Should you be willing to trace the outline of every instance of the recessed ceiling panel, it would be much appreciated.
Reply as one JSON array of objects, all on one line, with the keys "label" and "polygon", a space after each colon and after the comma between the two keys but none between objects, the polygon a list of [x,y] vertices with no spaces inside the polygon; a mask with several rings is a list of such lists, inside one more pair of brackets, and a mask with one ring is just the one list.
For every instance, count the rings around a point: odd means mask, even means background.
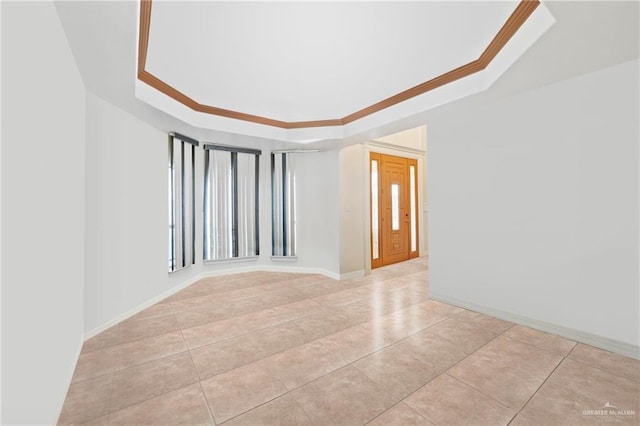
[{"label": "recessed ceiling panel", "polygon": [[154,1],[152,6],[146,70],[198,103],[289,122],[340,118],[477,59],[517,7],[518,1],[489,2],[176,2]]},{"label": "recessed ceiling panel", "polygon": [[139,14],[138,68],[136,86],[136,97],[195,126],[299,142],[340,138],[399,120],[486,89],[553,24],[554,19],[539,0],[447,2],[177,2],[141,0]]}]

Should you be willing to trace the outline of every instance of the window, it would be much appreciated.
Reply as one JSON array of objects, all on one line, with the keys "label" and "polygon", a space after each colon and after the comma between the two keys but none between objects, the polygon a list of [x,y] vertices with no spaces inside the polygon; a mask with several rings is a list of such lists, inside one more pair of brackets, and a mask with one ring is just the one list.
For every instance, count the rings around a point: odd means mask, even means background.
[{"label": "window", "polygon": [[260,151],[219,145],[205,144],[204,194],[204,225],[203,256],[205,261],[210,261],[259,256],[259,226],[258,207],[259,199],[258,184]]},{"label": "window", "polygon": [[195,219],[195,199],[194,195],[195,181],[194,169],[195,161],[195,148],[199,143],[195,140],[179,134],[174,133],[169,135],[168,146],[169,161],[168,186],[168,214],[169,218],[168,271],[173,272],[195,263],[195,229],[194,225]]},{"label": "window", "polygon": [[379,242],[379,204],[378,196],[379,192],[378,185],[378,160],[372,160],[371,161],[371,223],[372,245],[372,259],[376,260],[380,258],[379,249],[380,251]]},{"label": "window", "polygon": [[416,166],[412,164],[409,166],[410,172],[410,230],[411,241],[410,252],[417,252],[417,219],[416,215],[417,207],[416,195],[417,191],[416,184]]},{"label": "window", "polygon": [[293,153],[281,152],[274,152],[271,156],[272,198],[272,256],[296,256],[296,220],[295,197],[296,192],[295,171],[295,163]]},{"label": "window", "polygon": [[400,231],[399,204],[399,184],[391,184],[391,204],[392,226],[392,231]]}]

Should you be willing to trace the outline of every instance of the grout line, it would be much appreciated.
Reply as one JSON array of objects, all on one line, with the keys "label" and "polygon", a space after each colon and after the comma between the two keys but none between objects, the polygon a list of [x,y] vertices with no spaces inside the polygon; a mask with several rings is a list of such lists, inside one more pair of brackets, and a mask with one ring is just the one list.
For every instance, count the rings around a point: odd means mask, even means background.
[{"label": "grout line", "polygon": [[504,335],[508,330],[504,330],[506,331],[500,334],[499,333],[499,337],[502,337],[511,341],[530,346],[539,350],[564,358],[568,355],[562,354],[540,346],[523,340],[521,339],[510,336]]},{"label": "grout line", "polygon": [[[366,299],[359,299],[344,305],[340,305],[336,307],[322,305],[322,308],[316,311],[309,312],[305,315],[293,318],[277,323],[247,331],[236,335],[226,337],[222,339],[206,343],[189,349],[197,349],[243,336],[262,330],[296,321],[319,313],[323,310],[334,310],[339,308],[346,307],[351,304],[352,304],[361,302]],[[279,305],[253,312],[206,323],[190,327],[186,327],[187,329],[194,328],[210,324],[235,318],[238,319],[243,316],[261,312],[271,309],[285,306],[314,299],[304,299],[302,300],[296,301]],[[387,312],[375,318],[379,318],[408,309],[414,306],[425,302],[427,300],[422,300],[408,305],[397,311]],[[336,331],[336,333],[372,321],[373,320],[365,320],[351,325],[343,329]],[[441,315],[448,315],[440,312],[433,311]],[[326,337],[334,333],[321,337]],[[447,319],[446,317],[441,320]],[[178,324],[180,328],[179,321]]]},{"label": "grout line", "polygon": [[579,360],[572,358],[568,355],[564,357],[564,358],[570,361],[579,363],[588,367],[590,367],[612,375],[617,377],[618,378],[624,379],[632,382],[636,384],[640,384],[640,381],[635,380],[628,377],[629,376],[624,376],[618,373],[616,373],[598,366]]},{"label": "grout line", "polygon": [[[349,366],[353,366],[355,369],[363,374],[379,386],[386,391],[386,389],[368,376],[354,365],[357,362],[364,358],[388,348],[408,338],[452,317],[445,317],[431,324],[424,328],[419,330],[396,341],[388,344],[362,356],[352,361],[347,360],[337,353],[329,348],[323,343],[319,341],[330,336],[352,328],[360,326],[365,323],[358,324],[336,332],[293,347],[273,354],[263,359],[265,359],[310,343],[316,342],[320,344],[331,353],[341,360],[345,362],[345,364],[314,379],[308,382],[289,390],[290,393],[302,387],[319,380],[329,375]],[[251,363],[240,366],[228,371],[232,371],[237,368],[252,364],[252,363],[262,361],[258,360]],[[425,362],[428,365],[435,368],[435,366]],[[415,304],[423,303],[421,301]]]},{"label": "grout line", "polygon": [[[217,421],[216,421],[208,399],[202,385],[202,380],[200,376],[200,373],[196,365],[189,347],[184,336],[182,327],[180,329],[180,333],[182,337],[184,345],[187,350],[197,377],[198,379],[198,385],[200,389],[202,396],[204,399],[207,406],[207,410],[210,416],[213,421],[214,425],[217,425]],[[173,315],[176,315],[175,310]],[[177,315],[176,318],[177,321]]]},{"label": "grout line", "polygon": [[[128,405],[121,407],[116,410],[111,411],[111,396],[109,403],[109,420],[112,413],[117,412],[138,404],[146,402],[150,400],[167,394],[181,389],[185,387],[190,386],[197,382],[192,382],[181,386],[152,396]],[[165,356],[151,360],[147,361],[143,363],[120,370],[117,373],[141,366],[149,363],[168,358],[172,356],[180,355],[186,352],[189,352],[185,341],[185,347],[187,347],[187,350],[180,352],[175,353]],[[196,368],[190,353],[189,353],[194,369],[198,378],[197,383],[200,383],[198,370]],[[116,371],[113,374],[115,380]],[[111,393],[113,393],[113,387],[112,385]],[[184,335],[182,337],[184,343]],[[206,395],[205,398],[206,401]]]},{"label": "grout line", "polygon": [[110,386],[108,405],[107,412],[107,418],[108,424],[110,423],[111,419],[111,414],[112,410],[111,410],[114,391],[115,385],[115,373],[112,373],[111,381]]},{"label": "grout line", "polygon": [[[111,374],[111,386],[108,404],[109,404],[108,413],[107,411],[108,420],[109,422],[111,417],[111,413],[142,403],[154,398],[159,397],[168,393],[175,391],[184,387],[192,385],[194,383],[187,384],[178,388],[173,389],[163,393],[155,395],[151,397],[120,408],[117,410],[111,410],[111,405],[113,397],[114,386],[115,378],[116,373],[120,374],[120,372],[152,362],[172,356],[181,354],[185,351],[175,353],[162,357],[150,360],[143,363],[131,366],[124,369],[118,370],[106,374]],[[200,387],[207,404],[209,412],[215,423],[215,419],[212,412],[202,386],[199,372],[192,357],[191,350],[187,344],[182,332],[183,328],[181,327],[179,322],[177,318],[177,314],[172,304],[170,304],[171,309],[174,316],[176,320],[178,326],[178,330],[174,330],[167,333],[163,333],[158,335],[148,337],[144,337],[128,342],[119,343],[115,345],[106,346],[102,348],[96,349],[97,350],[103,349],[112,348],[119,345],[123,345],[131,343],[149,338],[158,337],[166,334],[175,332],[180,331],[187,353],[188,352],[196,373]],[[368,322],[371,322],[373,320],[371,320],[355,323],[344,329],[339,330],[335,333],[332,333],[314,340],[301,344],[270,355],[267,357],[255,361],[253,362],[258,362],[275,355],[298,347],[311,342],[317,341],[321,339],[348,329],[351,328],[357,327]],[[341,291],[346,291],[357,288],[362,287],[369,285],[381,285],[385,282],[394,278],[390,277],[373,283],[368,284],[359,282],[360,285],[358,285],[345,289],[341,290],[339,289],[333,292],[327,293],[328,294],[332,294],[337,293]],[[409,304],[396,311],[385,312],[384,314],[375,318],[381,318],[388,315],[408,309],[414,306],[424,302],[428,300],[428,298],[415,303]],[[330,307],[322,305],[324,309],[331,308],[336,308],[345,307],[353,303],[357,303],[368,298],[371,295],[368,295],[343,305],[339,305],[335,307]],[[298,387],[304,386],[307,384],[326,376],[327,375],[353,364],[345,360],[346,364],[312,381]],[[273,306],[266,309],[272,309],[270,308],[301,302],[308,300],[312,300],[316,298],[321,296],[310,298],[305,298],[291,302]],[[390,292],[405,289],[416,284],[414,283],[408,283],[408,284],[400,286],[391,290],[389,290]],[[284,389],[288,391],[285,393],[291,395],[296,403],[309,418],[311,417],[304,410],[300,405],[298,401],[290,394],[290,391],[283,385]],[[116,342],[119,342],[120,336],[120,329],[122,322],[113,327],[118,326]],[[277,324],[278,325],[285,323],[290,322],[306,317],[307,316],[302,316]],[[140,319],[141,321],[144,320],[154,318],[161,316],[170,315],[168,314],[159,315]],[[254,330],[245,334],[248,334],[271,327],[276,326],[275,324],[271,326]],[[220,374],[226,373],[250,364],[252,364],[248,363],[241,366],[236,367]],[[386,346],[375,351],[371,353],[373,353],[383,349],[404,339],[404,338],[396,342],[390,343]],[[433,325],[448,318],[448,316],[443,318],[435,323],[431,324],[427,327],[425,329]],[[96,376],[85,380],[89,380],[105,376],[105,375]],[[370,353],[354,361],[355,362],[362,358],[371,354]],[[311,315],[320,311],[316,311],[308,315]],[[417,333],[424,330],[422,329],[415,332]],[[252,407],[249,411],[258,407]],[[244,314],[235,316],[238,317],[244,315]],[[337,356],[333,351],[329,351],[332,353]],[[89,419],[85,421],[93,420],[94,419]],[[266,284],[273,284],[272,283],[263,283]],[[81,381],[75,383],[80,383],[84,381]],[[271,402],[274,398],[267,402]],[[256,296],[249,296],[252,297],[258,297]],[[215,377],[214,375],[209,377]],[[277,397],[285,395],[283,394]],[[281,291],[282,289],[276,290]],[[160,303],[165,303],[163,302],[157,302]],[[242,299],[237,299],[236,301]],[[308,284],[312,285],[313,283]],[[225,420],[227,421],[231,419]],[[115,358],[114,361],[115,364]]]},{"label": "grout line", "polygon": [[408,405],[404,403],[404,399],[401,399],[390,407],[380,413],[365,423],[364,426],[368,425],[392,409],[401,404],[419,417],[423,419],[429,423],[431,424],[433,423],[428,420],[422,415]]},{"label": "grout line", "polygon": [[537,388],[522,406],[516,413],[509,422],[508,425],[512,422],[529,403],[540,390],[542,387],[548,380],[562,363],[563,363],[566,358],[567,357],[563,357],[560,361],[547,376],[544,380]]},{"label": "grout line", "polygon": [[[466,383],[461,381],[453,376],[447,374],[448,371],[463,361],[470,356],[483,348],[494,340],[499,335],[495,335],[495,336],[450,366],[443,370],[438,374],[430,379],[423,385],[419,387],[405,396],[401,401],[404,401],[434,380],[444,374],[466,385],[479,392],[509,409],[513,409],[510,407],[508,407],[504,404],[476,389]],[[433,366],[436,370],[436,371],[440,370],[437,366]],[[424,417],[429,421],[432,422],[428,418]],[[411,406],[408,407],[412,408]]]},{"label": "grout line", "polygon": [[[224,342],[239,337],[244,336],[273,327],[275,327],[302,319],[320,312],[319,310],[305,315],[287,320],[264,327],[250,330],[240,334],[228,337],[191,348],[184,337],[183,329],[180,325],[175,312],[172,313],[176,318],[179,328],[162,334],[142,338],[128,342],[121,343],[96,350],[113,349],[119,346],[141,341],[142,340],[155,338],[168,334],[180,332],[187,351],[189,351]],[[415,303],[408,305],[397,311],[388,312],[373,319],[367,320],[352,324],[333,333],[328,334],[315,339],[270,355],[275,355],[324,338],[340,332],[366,324],[380,318],[409,309],[426,301],[422,300]],[[108,374],[115,374],[136,367],[183,353],[184,351],[180,351],[132,365],[125,368],[117,369],[107,373],[93,376],[73,383],[78,383],[104,376]],[[441,319],[394,342],[387,341],[388,345],[380,348],[353,361],[353,363],[371,354],[386,348],[445,320],[452,316],[446,316]],[[203,324],[204,325],[227,320],[226,319]],[[348,304],[339,306],[342,307],[353,303],[357,303],[360,301],[355,301]],[[447,315],[441,312],[433,311],[441,315]],[[336,308],[325,307],[322,309],[334,309]],[[279,306],[283,306],[299,302],[294,302]],[[187,329],[194,328],[199,326],[187,327]],[[116,364],[116,359],[113,363]]]}]

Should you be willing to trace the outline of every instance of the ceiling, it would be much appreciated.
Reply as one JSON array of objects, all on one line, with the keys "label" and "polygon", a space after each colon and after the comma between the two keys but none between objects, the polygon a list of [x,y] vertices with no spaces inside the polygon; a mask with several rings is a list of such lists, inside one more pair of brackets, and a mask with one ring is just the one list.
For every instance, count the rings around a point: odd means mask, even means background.
[{"label": "ceiling", "polygon": [[[288,3],[290,10],[282,10],[284,3],[176,3],[155,0],[153,4],[148,51],[147,69],[204,104],[290,121],[339,118],[370,103],[432,77],[453,64],[476,57],[518,3],[513,2],[393,3],[318,3]],[[307,142],[327,146],[371,138],[427,123],[433,116],[461,105],[511,94],[638,58],[638,2],[544,2],[485,70],[343,126],[285,129],[197,112],[136,79],[139,9],[137,2],[56,2],[56,7],[87,90],[163,130],[173,130],[222,143],[270,144],[281,148],[289,145],[286,141]],[[557,21],[553,26],[543,21],[544,34],[537,33],[530,23],[546,13]],[[429,7],[450,13],[449,18],[432,18]],[[429,35],[426,22],[448,36]],[[463,13],[464,7],[485,8],[485,12]],[[304,7],[318,8],[309,14],[323,19],[309,19]],[[294,23],[285,28],[283,17],[286,13]],[[196,22],[187,32],[185,22]],[[434,55],[441,55],[442,62],[431,60]],[[193,15],[198,4],[203,12]],[[366,25],[377,16],[376,25]]]},{"label": "ceiling", "polygon": [[465,64],[478,58],[518,5],[518,1],[488,2],[442,2],[357,3],[349,2],[292,3],[210,2],[153,2],[146,69],[163,81],[200,103],[288,122],[324,120],[343,117]]},{"label": "ceiling", "polygon": [[[346,136],[357,130],[421,111],[484,89],[530,46],[554,21],[540,1],[459,2],[168,2],[145,0],[140,5],[139,50],[137,97],[194,125],[303,142]],[[367,116],[368,121],[347,126]]]}]

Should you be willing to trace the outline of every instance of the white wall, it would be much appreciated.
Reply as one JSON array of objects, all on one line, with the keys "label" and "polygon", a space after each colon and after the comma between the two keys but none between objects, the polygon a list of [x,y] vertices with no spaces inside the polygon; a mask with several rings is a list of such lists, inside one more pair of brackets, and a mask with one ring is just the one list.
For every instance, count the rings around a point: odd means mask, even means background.
[{"label": "white wall", "polygon": [[376,138],[374,141],[416,150],[426,151],[427,148],[426,143],[426,134],[427,130],[425,125],[423,125],[395,133],[382,137]]},{"label": "white wall", "polygon": [[84,221],[84,86],[52,3],[2,3],[2,207],[2,294],[2,424],[55,424],[83,341]]},{"label": "white wall", "polygon": [[638,60],[527,92],[474,109],[460,110],[428,123],[429,137],[430,290],[433,297],[509,317],[557,328],[559,332],[638,357],[639,331],[638,219],[638,173],[639,107]]},{"label": "white wall", "polygon": [[[341,150],[339,155],[340,163],[340,268],[341,274],[364,274],[366,258],[369,252],[365,237],[365,228],[369,229],[367,218],[369,214],[368,210],[368,199],[365,188],[365,173],[368,173],[368,161],[364,156],[364,149],[362,144],[347,147]],[[365,197],[367,202],[365,206]]]},{"label": "white wall", "polygon": [[271,260],[271,212],[270,151],[264,150],[260,160],[260,258],[249,262],[202,264],[202,199],[203,149],[196,149],[196,264],[170,275],[167,271],[167,134],[92,94],[87,92],[86,253],[85,333],[92,335],[163,296],[204,275],[250,269],[315,271],[339,275],[339,227],[338,156],[336,151],[297,155],[298,215],[298,251],[296,260],[281,262]]},{"label": "white wall", "polygon": [[[298,261],[292,264],[302,267],[318,268],[329,272],[332,276],[337,277],[340,272],[340,223],[339,212],[340,206],[339,155],[337,150],[323,152],[303,154],[296,154],[297,214],[298,249]],[[271,236],[267,234],[270,241]]]},{"label": "white wall", "polygon": [[120,109],[87,92],[86,161],[86,255],[85,331],[90,332],[98,327],[160,295],[199,272],[197,266],[169,276],[167,272],[167,175],[168,171],[167,134],[152,127]]}]

